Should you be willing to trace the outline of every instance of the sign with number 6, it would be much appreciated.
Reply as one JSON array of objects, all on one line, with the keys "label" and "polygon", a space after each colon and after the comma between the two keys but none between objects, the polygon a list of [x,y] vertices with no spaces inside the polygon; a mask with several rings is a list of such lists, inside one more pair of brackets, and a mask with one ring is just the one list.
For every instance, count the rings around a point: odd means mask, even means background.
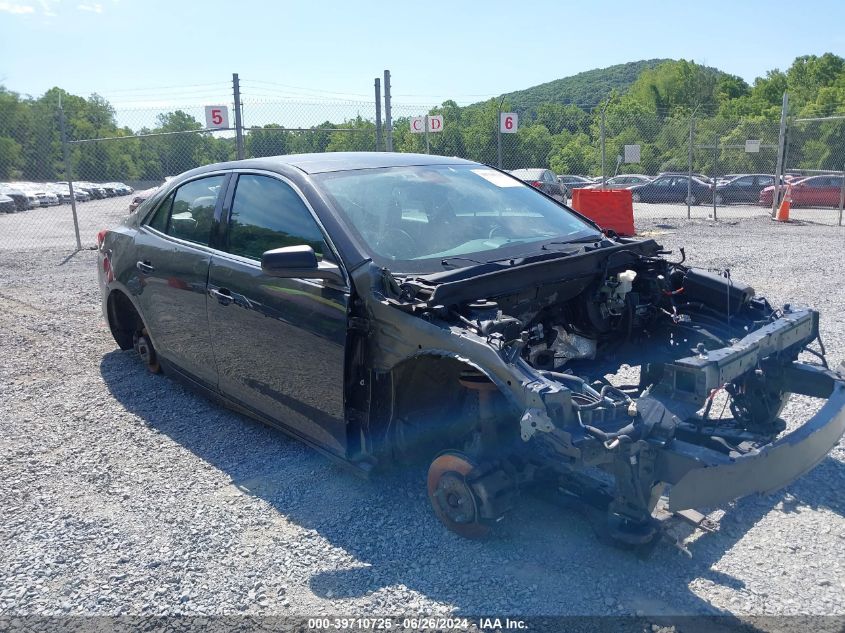
[{"label": "sign with number 6", "polygon": [[510,113],[502,112],[500,115],[500,131],[503,133],[516,133],[518,129],[518,113]]},{"label": "sign with number 6", "polygon": [[217,106],[205,106],[206,129],[226,129],[230,127],[229,124],[228,107],[224,105]]}]

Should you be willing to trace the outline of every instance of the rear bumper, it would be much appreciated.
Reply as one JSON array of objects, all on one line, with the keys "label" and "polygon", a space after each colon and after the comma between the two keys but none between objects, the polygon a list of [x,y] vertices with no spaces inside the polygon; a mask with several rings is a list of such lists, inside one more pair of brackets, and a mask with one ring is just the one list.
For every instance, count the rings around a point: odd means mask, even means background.
[{"label": "rear bumper", "polygon": [[691,444],[675,441],[663,451],[658,469],[662,480],[672,484],[669,496],[669,509],[673,511],[718,505],[754,493],[768,494],[789,484],[816,466],[839,442],[845,432],[845,362],[835,370],[826,370],[816,366],[795,362],[789,370],[791,384],[795,385],[793,392],[819,397],[827,397],[827,401],[818,412],[797,429],[775,441],[750,453],[734,458]]}]

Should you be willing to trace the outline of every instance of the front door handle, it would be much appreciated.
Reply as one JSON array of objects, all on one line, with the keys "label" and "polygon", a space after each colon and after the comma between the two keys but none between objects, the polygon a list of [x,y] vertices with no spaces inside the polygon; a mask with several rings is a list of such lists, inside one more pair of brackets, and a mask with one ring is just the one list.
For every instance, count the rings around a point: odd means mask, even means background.
[{"label": "front door handle", "polygon": [[136,264],[136,268],[141,272],[147,274],[153,273],[155,269],[150,263],[149,261],[138,261]]},{"label": "front door handle", "polygon": [[221,305],[227,306],[232,303],[233,299],[231,295],[229,290],[225,288],[218,289],[210,289],[209,293],[211,296],[216,298]]}]

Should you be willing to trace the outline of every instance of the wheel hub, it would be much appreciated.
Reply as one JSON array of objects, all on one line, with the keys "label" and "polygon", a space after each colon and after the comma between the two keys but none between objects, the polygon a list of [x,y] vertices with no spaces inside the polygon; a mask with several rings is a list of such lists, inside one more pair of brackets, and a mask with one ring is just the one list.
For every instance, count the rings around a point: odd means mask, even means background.
[{"label": "wheel hub", "polygon": [[482,538],[490,532],[490,525],[481,519],[478,499],[466,478],[476,467],[469,457],[456,451],[451,451],[442,454],[435,459],[430,466],[428,474],[427,487],[429,498],[435,513],[442,523],[450,530],[466,538]]},{"label": "wheel hub", "polygon": [[459,524],[466,524],[474,521],[477,514],[477,510],[473,494],[463,477],[457,473],[449,472],[441,476],[434,494],[434,499],[443,513],[449,520]]},{"label": "wheel hub", "polygon": [[155,350],[145,330],[140,332],[136,332],[133,338],[133,348],[150,371],[157,374],[160,370],[160,367]]}]

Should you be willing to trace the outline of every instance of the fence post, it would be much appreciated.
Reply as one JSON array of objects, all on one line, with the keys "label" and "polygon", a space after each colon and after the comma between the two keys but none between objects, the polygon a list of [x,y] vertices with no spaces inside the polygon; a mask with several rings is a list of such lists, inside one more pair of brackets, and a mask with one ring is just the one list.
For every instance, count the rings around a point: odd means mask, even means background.
[{"label": "fence post", "polygon": [[715,222],[717,219],[716,196],[716,191],[715,187],[717,180],[718,176],[717,163],[718,159],[719,143],[719,139],[718,134],[714,140],[714,156],[713,179],[713,191],[712,195],[713,213],[713,218]]},{"label": "fence post", "polygon": [[600,132],[601,154],[601,168],[602,174],[601,189],[604,190],[606,181],[606,141],[605,137],[606,119],[606,108],[609,103],[609,100],[602,109],[601,114]]},{"label": "fence post", "polygon": [[377,152],[381,151],[382,145],[382,124],[381,101],[381,89],[380,78],[376,77],[374,81],[375,99],[376,134],[376,150]]},{"label": "fence post", "polygon": [[845,207],[845,166],[843,166],[842,177],[842,183],[840,193],[839,210],[838,225],[842,227],[843,217],[843,207]]},{"label": "fence post", "polygon": [[237,159],[240,160],[244,159],[244,148],[243,129],[241,117],[241,104],[240,95],[239,78],[237,73],[233,73],[233,81],[234,101],[236,136],[236,143]]},{"label": "fence post", "polygon": [[774,184],[771,217],[775,218],[780,200],[781,188],[781,184],[783,177],[783,171],[785,155],[786,120],[788,105],[788,93],[784,92],[783,97],[779,131],[778,152],[776,164],[775,182]]},{"label": "fence post", "polygon": [[391,94],[390,71],[385,69],[384,74],[385,128],[385,139],[386,151],[393,152],[392,112],[391,107]]},{"label": "fence post", "polygon": [[427,113],[424,117],[424,133],[426,149],[426,153],[430,155],[429,132],[429,116]]},{"label": "fence post", "polygon": [[688,171],[688,189],[686,202],[687,204],[687,218],[691,219],[691,184],[693,165],[693,154],[694,132],[694,112],[690,118],[689,146]]},{"label": "fence post", "polygon": [[497,152],[498,160],[497,164],[499,169],[502,169],[503,165],[502,150],[501,123],[501,115],[503,104],[504,98],[504,94],[499,103],[497,110],[497,122],[496,126],[497,132]]},{"label": "fence post", "polygon": [[65,118],[60,95],[59,100],[59,105],[60,133],[66,177],[68,183],[74,227],[77,251],[83,250],[82,249],[73,184],[73,177],[69,149],[66,134],[66,127]]}]

